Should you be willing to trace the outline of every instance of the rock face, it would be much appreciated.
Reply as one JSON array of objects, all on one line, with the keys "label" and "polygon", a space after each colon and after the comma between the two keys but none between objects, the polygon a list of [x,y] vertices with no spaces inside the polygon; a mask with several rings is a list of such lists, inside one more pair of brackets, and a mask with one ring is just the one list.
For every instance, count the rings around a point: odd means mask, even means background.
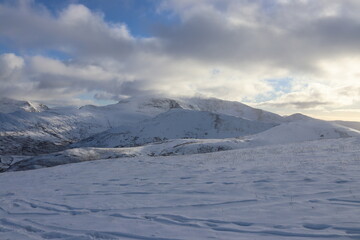
[{"label": "rock face", "polygon": [[6,135],[4,136],[0,136],[0,155],[14,155],[12,154],[21,155],[34,155],[55,152],[60,151],[65,149],[69,142],[58,142],[47,140],[41,140],[32,138],[28,136],[16,136]]}]

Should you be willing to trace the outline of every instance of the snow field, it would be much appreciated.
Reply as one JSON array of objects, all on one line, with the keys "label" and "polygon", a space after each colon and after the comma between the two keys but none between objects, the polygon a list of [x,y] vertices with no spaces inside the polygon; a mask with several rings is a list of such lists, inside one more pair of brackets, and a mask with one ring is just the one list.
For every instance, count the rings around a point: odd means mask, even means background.
[{"label": "snow field", "polygon": [[137,157],[85,162],[29,171],[4,173],[0,175],[0,239],[176,239],[360,239],[360,221],[359,217],[360,201],[360,138],[348,138],[346,139],[328,140],[236,150],[204,154],[164,157]]}]

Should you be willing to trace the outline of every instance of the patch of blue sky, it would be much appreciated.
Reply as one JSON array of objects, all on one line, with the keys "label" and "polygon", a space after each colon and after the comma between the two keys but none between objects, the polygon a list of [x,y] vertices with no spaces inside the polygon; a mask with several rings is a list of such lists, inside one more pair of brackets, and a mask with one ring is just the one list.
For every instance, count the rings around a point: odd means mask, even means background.
[{"label": "patch of blue sky", "polygon": [[278,95],[274,92],[268,92],[260,94],[259,94],[254,97],[253,99],[247,98],[246,98],[242,100],[243,102],[260,103],[276,99]]},{"label": "patch of blue sky", "polygon": [[[37,56],[41,56],[57,60],[65,62],[70,60],[74,58],[73,57],[65,52],[59,50],[53,49],[44,49],[32,48],[28,48],[28,49],[18,52],[18,55],[32,57]],[[15,53],[17,52],[12,52]]]},{"label": "patch of blue sky", "polygon": [[292,91],[292,86],[294,79],[289,77],[285,78],[281,78],[267,79],[265,81],[273,87],[273,91],[277,92],[288,93]]},{"label": "patch of blue sky", "polygon": [[279,78],[269,79],[263,80],[267,83],[272,87],[272,90],[264,93],[259,94],[255,97],[252,99],[246,98],[241,100],[245,102],[250,102],[259,103],[273,100],[284,94],[286,94],[292,92],[292,84],[294,79],[289,77],[287,78]]},{"label": "patch of blue sky", "polygon": [[10,39],[6,37],[2,36],[0,31],[0,54],[8,53],[12,53],[18,55],[22,55],[27,50],[18,47],[15,42],[14,42]]},{"label": "patch of blue sky", "polygon": [[72,56],[63,51],[58,50],[54,49],[48,49],[42,48],[44,49],[32,48],[23,48],[12,43],[3,38],[0,37],[0,54],[12,53],[19,56],[27,56],[31,57],[34,56],[38,56],[38,55],[55,59],[62,61],[64,61],[72,59]]},{"label": "patch of blue sky", "polygon": [[212,70],[211,68],[211,77],[215,77],[221,74],[221,70],[217,68],[213,68]]},{"label": "patch of blue sky", "polygon": [[11,53],[17,54],[17,49],[15,48],[10,47],[9,45],[5,43],[0,39],[0,54]]}]

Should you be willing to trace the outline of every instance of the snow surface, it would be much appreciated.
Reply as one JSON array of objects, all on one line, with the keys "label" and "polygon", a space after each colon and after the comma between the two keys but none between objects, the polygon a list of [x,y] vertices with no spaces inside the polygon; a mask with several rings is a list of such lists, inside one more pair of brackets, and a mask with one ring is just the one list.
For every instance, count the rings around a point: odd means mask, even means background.
[{"label": "snow surface", "polygon": [[293,114],[289,116],[284,117],[284,121],[287,122],[301,121],[308,120],[313,120],[315,119],[308,116],[304,115],[300,113],[296,113],[294,114]]},{"label": "snow surface", "polygon": [[335,123],[339,125],[340,125],[354,129],[359,130],[360,132],[360,122],[346,121],[332,121]]},{"label": "snow surface", "polygon": [[320,120],[311,119],[309,120],[298,120],[294,122],[285,123],[253,136],[249,136],[249,141],[256,142],[256,145],[283,144],[297,142],[310,141],[314,140],[343,138],[360,136],[360,131],[342,126],[333,123]]},{"label": "snow surface", "polygon": [[236,117],[208,112],[179,109],[172,109],[153,118],[142,121],[134,125],[114,128],[79,142],[72,146],[79,147],[126,147],[142,145],[153,142],[170,139],[193,138],[209,139],[214,138],[219,139],[243,136],[261,132],[276,126],[274,123],[267,123],[255,121],[251,121]]},{"label": "snow surface", "polygon": [[284,118],[277,114],[254,108],[236,101],[229,101],[213,98],[185,98],[177,101],[182,101],[181,105],[186,109],[190,109],[202,111],[206,111],[221,114],[238,117],[254,121],[258,121],[272,123],[279,123],[284,122]]},{"label": "snow surface", "polygon": [[182,109],[198,111],[205,111],[220,114],[243,118],[248,120],[265,122],[276,123],[280,123],[284,121],[283,117],[277,114],[254,108],[239,102],[229,101],[213,98],[168,98],[153,96],[144,96],[142,97],[134,97],[121,101],[117,104],[111,105],[112,107],[125,109],[148,115],[154,116],[172,109],[182,108]]},{"label": "snow surface", "polygon": [[[102,159],[143,156],[160,156],[181,155],[205,153],[245,148],[249,148],[279,144],[296,143],[326,139],[333,139],[355,137],[360,137],[360,132],[356,130],[351,129],[328,122],[316,120],[307,120],[281,124],[278,126],[254,135],[247,136],[236,138],[210,139],[177,139],[162,141],[137,147],[117,148],[102,148],[86,147],[76,148],[60,152],[32,157],[12,165],[9,170],[14,171],[34,169],[72,163]],[[97,146],[109,145],[111,147],[119,143],[119,136],[115,134],[111,134],[99,138],[95,138],[97,142]],[[160,126],[171,133],[172,129],[167,129],[165,124]],[[142,139],[142,135],[138,135],[138,139]],[[161,131],[161,129],[153,129],[149,129]],[[158,126],[152,124],[149,126]],[[4,166],[4,170],[8,168]]]},{"label": "snow surface", "polygon": [[360,221],[359,217],[360,201],[360,138],[347,138],[315,141],[302,143],[261,147],[205,154],[163,157],[144,157],[126,158],[87,162],[21,172],[8,172],[0,174],[0,239],[85,239],[247,239],[360,239]]}]

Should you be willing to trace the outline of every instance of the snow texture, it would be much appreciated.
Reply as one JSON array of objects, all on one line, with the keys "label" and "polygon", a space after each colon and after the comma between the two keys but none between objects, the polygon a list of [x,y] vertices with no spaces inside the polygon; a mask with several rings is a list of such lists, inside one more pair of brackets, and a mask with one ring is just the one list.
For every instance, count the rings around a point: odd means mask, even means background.
[{"label": "snow texture", "polygon": [[360,138],[342,138],[291,144],[276,145],[204,154],[160,157],[137,157],[85,162],[22,172],[8,172],[0,174],[0,239],[22,240],[29,239],[190,239],[360,239],[359,215],[360,199]]},{"label": "snow texture", "polygon": [[[273,145],[292,143],[308,142],[325,139],[337,139],[355,137],[360,137],[360,132],[342,126],[338,126],[332,123],[316,120],[309,120],[305,121],[299,121],[286,123],[254,135],[236,138],[212,139],[177,139],[162,141],[137,147],[117,148],[102,148],[86,147],[76,148],[56,153],[37,156],[20,161],[12,165],[8,170],[15,171],[27,170],[60,165],[64,164],[103,159],[143,156],[162,156],[179,155],[196,154],[255,147]],[[106,138],[99,138],[99,146],[101,141],[104,145],[114,145],[113,142],[118,143],[118,138],[112,134]],[[166,131],[166,124],[163,126]]]},{"label": "snow texture", "polygon": [[276,126],[276,124],[255,121],[251,121],[236,117],[208,112],[179,109],[172,109],[151,119],[145,120],[134,125],[126,127],[114,128],[102,133],[93,136],[74,145],[75,146],[121,147],[137,146],[168,139],[193,138],[209,139],[214,138],[219,139],[243,136],[261,132]]}]

